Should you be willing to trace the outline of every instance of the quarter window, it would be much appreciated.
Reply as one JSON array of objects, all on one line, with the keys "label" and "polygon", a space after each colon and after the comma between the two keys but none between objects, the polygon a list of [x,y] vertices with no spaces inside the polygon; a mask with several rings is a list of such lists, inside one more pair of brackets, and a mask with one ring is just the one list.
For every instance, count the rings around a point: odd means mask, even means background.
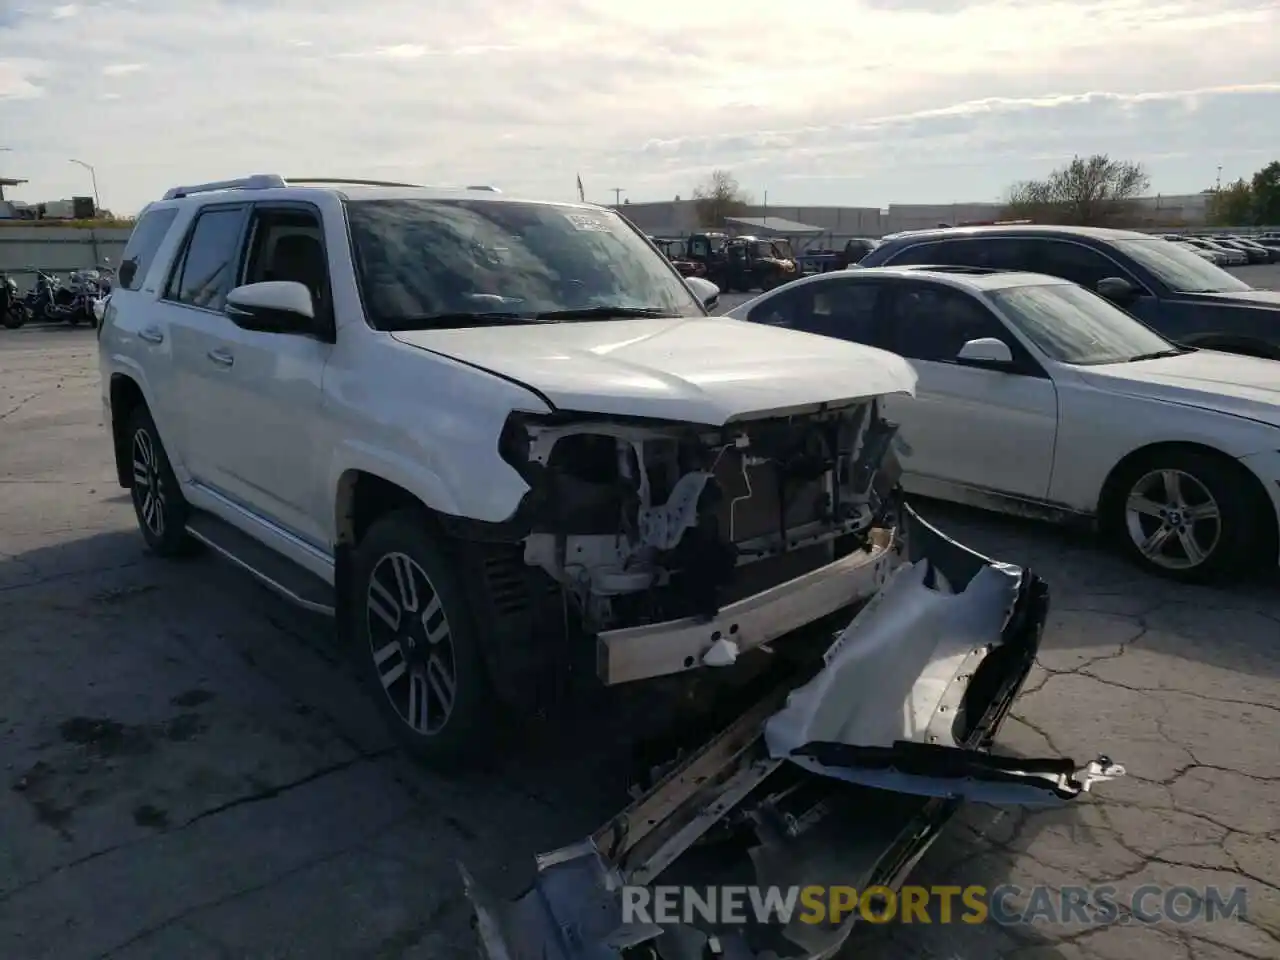
[{"label": "quarter window", "polygon": [[133,262],[134,271],[129,283],[123,285],[126,290],[137,290],[141,288],[160,246],[177,216],[177,208],[170,208],[153,210],[144,214],[135,226],[129,237],[121,258],[121,267],[124,263]]}]

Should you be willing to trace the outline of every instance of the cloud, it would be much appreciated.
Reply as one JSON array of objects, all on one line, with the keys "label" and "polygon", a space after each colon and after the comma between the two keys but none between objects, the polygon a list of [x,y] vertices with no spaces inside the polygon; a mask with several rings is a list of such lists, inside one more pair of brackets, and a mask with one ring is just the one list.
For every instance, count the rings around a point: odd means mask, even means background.
[{"label": "cloud", "polygon": [[42,61],[29,59],[10,59],[0,58],[0,101],[33,99],[42,96],[42,90],[38,82],[46,70],[46,66]]},{"label": "cloud", "polygon": [[76,16],[79,12],[79,7],[74,4],[65,4],[53,8],[51,12],[52,18],[58,20],[67,19]]},{"label": "cloud", "polygon": [[870,204],[993,199],[1016,180],[1041,174],[1073,154],[1104,150],[1149,164],[1155,190],[1172,193],[1202,189],[1217,175],[1245,175],[1280,153],[1280,89],[1274,50],[1280,19],[1274,0],[809,0],[801,17],[769,0],[738,0],[728,21],[716,5],[660,0],[639,7],[610,0],[475,0],[466,6],[379,0],[376,16],[343,0],[213,0],[196,6],[163,0],[80,0],[75,17],[31,16],[36,5],[0,0],[0,51],[22,51],[22,59],[0,59],[0,130],[21,132],[5,165],[31,180],[24,199],[45,199],[84,191],[66,156],[91,154],[107,206],[134,210],[173,184],[263,171],[435,182],[494,182],[511,192],[571,200],[579,171],[590,195],[604,201],[618,185],[634,200],[686,195],[709,170],[727,166],[751,190],[779,204]]},{"label": "cloud", "polygon": [[142,71],[146,65],[141,63],[118,63],[104,66],[101,71],[103,76],[113,77],[124,76]]}]

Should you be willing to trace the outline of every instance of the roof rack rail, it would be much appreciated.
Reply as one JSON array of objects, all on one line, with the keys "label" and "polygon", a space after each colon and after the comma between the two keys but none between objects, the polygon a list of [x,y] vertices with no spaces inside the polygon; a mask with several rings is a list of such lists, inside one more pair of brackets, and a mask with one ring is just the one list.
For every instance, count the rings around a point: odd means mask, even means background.
[{"label": "roof rack rail", "polygon": [[193,194],[233,189],[251,190],[270,189],[288,186],[283,178],[275,174],[259,174],[243,178],[174,187],[166,192],[163,199],[168,200],[182,198]]},{"label": "roof rack rail", "polygon": [[[323,178],[314,177],[300,178],[285,178],[277,174],[256,174],[248,177],[173,187],[164,194],[163,200],[178,199],[195,194],[226,190],[258,190],[288,187],[292,184],[318,184],[409,188],[422,188],[424,185],[402,182],[337,177]],[[489,185],[468,185],[465,190],[501,193],[497,187]]]},{"label": "roof rack rail", "polygon": [[423,185],[413,183],[337,177],[338,178],[297,178],[291,177],[287,179],[287,184],[325,184],[363,186],[388,187],[419,188]]}]

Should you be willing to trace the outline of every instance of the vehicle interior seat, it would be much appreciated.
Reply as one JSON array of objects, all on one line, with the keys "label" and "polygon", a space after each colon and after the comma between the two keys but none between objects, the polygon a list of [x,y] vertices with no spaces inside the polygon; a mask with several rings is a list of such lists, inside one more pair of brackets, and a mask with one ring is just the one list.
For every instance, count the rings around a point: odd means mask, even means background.
[{"label": "vehicle interior seat", "polygon": [[269,268],[266,272],[266,279],[278,281],[292,281],[302,283],[312,294],[313,303],[319,306],[323,300],[326,286],[327,266],[323,247],[316,237],[299,233],[292,233],[280,237],[275,244]]}]

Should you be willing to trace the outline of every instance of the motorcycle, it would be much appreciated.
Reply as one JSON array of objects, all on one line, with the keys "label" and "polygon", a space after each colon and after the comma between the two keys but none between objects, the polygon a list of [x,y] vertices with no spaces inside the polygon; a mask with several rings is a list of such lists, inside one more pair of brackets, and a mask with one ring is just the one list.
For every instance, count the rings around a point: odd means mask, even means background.
[{"label": "motorcycle", "polygon": [[6,274],[0,272],[0,322],[6,329],[17,329],[25,324],[27,317],[26,306],[19,292],[16,282]]},{"label": "motorcycle", "polygon": [[72,271],[66,285],[56,277],[39,269],[33,270],[37,278],[35,286],[23,301],[27,317],[52,322],[63,322],[75,327],[83,320],[91,326],[97,326],[95,303],[108,295],[111,288],[112,269],[104,264],[98,268]]},{"label": "motorcycle", "polygon": [[37,269],[32,271],[36,274],[36,283],[24,300],[29,318],[53,322],[66,322],[74,326],[79,321],[82,311],[79,296],[75,291],[64,285],[57,277]]},{"label": "motorcycle", "polygon": [[70,323],[75,324],[81,319],[87,320],[91,327],[97,327],[99,311],[97,304],[105,301],[111,292],[114,272],[105,260],[98,268],[94,269],[74,271],[70,277],[70,286],[76,298],[73,305],[78,309],[74,318],[68,318]]}]

